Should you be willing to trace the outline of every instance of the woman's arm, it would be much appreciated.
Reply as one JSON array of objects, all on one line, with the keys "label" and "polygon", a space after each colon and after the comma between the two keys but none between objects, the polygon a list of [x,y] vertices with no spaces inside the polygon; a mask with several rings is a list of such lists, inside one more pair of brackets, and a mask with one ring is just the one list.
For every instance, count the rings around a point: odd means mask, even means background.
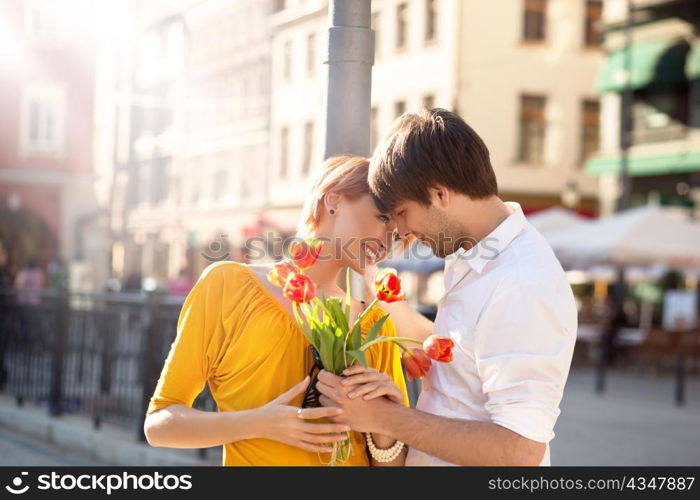
[{"label": "woman's arm", "polygon": [[197,410],[181,404],[173,404],[147,415],[144,426],[144,432],[150,445],[156,447],[183,448],[207,448],[241,440],[258,437],[259,431],[256,426],[258,422],[255,418],[255,410],[249,410],[234,412],[218,412]]},{"label": "woman's arm", "polygon": [[[413,338],[422,341],[432,334],[433,328],[433,322],[414,309],[404,301],[388,303],[381,302],[381,307],[385,312],[390,314],[395,324],[397,332],[397,336]],[[405,347],[414,347],[417,345],[410,343],[405,343]]]},{"label": "woman's arm", "polygon": [[281,442],[312,452],[331,452],[332,448],[326,444],[344,440],[347,436],[343,433],[351,429],[343,424],[331,424],[311,423],[305,421],[340,415],[343,411],[335,407],[304,409],[299,412],[299,408],[290,405],[291,401],[304,391],[309,381],[308,377],[288,391],[264,406],[249,410],[222,412],[214,412],[198,410],[182,404],[173,404],[155,411],[147,415],[144,426],[144,431],[149,445],[157,447],[186,448],[206,448],[247,439],[263,438]]},{"label": "woman's arm", "polygon": [[[398,336],[413,338],[422,341],[432,334],[433,322],[414,309],[404,301],[398,301],[390,303],[381,302],[380,306],[385,312],[390,314],[395,326]],[[366,303],[370,303],[374,298],[375,293],[374,284],[374,279],[379,269],[376,265],[372,266],[368,266],[363,277],[364,287],[364,299]],[[415,347],[415,344],[405,343],[405,347]]]}]

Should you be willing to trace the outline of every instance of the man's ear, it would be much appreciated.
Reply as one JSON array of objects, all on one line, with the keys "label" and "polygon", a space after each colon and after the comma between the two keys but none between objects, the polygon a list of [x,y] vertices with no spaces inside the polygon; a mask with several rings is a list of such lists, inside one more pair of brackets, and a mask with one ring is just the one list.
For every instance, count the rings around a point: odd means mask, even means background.
[{"label": "man's ear", "polygon": [[446,187],[441,185],[436,185],[436,186],[429,188],[430,195],[432,203],[433,204],[441,208],[446,209],[449,205],[451,201],[452,196],[452,192]]}]

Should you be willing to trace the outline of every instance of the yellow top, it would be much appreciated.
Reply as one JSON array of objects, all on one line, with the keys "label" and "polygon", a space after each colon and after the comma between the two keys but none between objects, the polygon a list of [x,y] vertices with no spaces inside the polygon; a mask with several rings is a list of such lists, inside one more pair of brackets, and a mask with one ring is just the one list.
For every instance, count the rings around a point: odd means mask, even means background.
[{"label": "yellow top", "polygon": [[[262,406],[291,388],[307,375],[312,365],[307,339],[283,306],[245,264],[229,261],[213,263],[206,268],[184,302],[177,325],[177,335],[173,343],[147,410],[147,414],[173,404],[191,405],[207,383],[220,411],[239,411]],[[263,439],[250,439],[224,444],[223,465],[282,465],[319,466],[328,461],[329,456],[310,452],[275,441]],[[398,347],[393,342],[383,342],[371,347],[366,354],[368,365],[389,375],[406,394]],[[369,465],[363,434],[352,432],[353,454],[345,465]],[[364,318],[362,328],[364,334],[385,313],[377,305]],[[385,336],[395,336],[395,327],[388,318],[379,334]],[[293,404],[301,406],[302,395]]]}]

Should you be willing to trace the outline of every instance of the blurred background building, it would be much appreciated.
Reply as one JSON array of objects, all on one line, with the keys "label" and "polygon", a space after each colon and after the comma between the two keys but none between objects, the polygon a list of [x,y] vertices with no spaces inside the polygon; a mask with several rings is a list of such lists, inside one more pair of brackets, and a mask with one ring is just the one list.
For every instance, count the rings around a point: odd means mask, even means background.
[{"label": "blurred background building", "polygon": [[[612,212],[619,191],[621,94],[627,81],[625,53],[629,51],[632,75],[630,85],[633,93],[631,142],[629,161],[633,204],[643,204],[653,199],[664,203],[697,208],[700,197],[700,79],[700,5],[694,0],[639,0],[634,3],[634,11],[629,13],[626,0],[607,0],[604,15],[606,59],[596,84],[601,96],[601,122],[602,126],[600,154],[588,161],[586,168],[589,175],[599,178],[601,211],[605,214]],[[625,48],[625,31],[631,30],[632,45]]]},{"label": "blurred background building", "polygon": [[96,53],[92,28],[83,22],[90,17],[78,2],[67,3],[36,0],[29,1],[3,0],[0,4],[0,91],[0,108],[3,112],[0,128],[0,241],[7,258],[7,266],[3,271],[13,278],[31,259],[45,269],[52,263],[68,259],[75,263],[74,286],[83,286],[88,274],[104,284],[108,271],[105,260],[107,239],[94,229],[104,224],[108,207],[100,206],[94,192],[93,123],[95,112],[95,65]]},{"label": "blurred background building", "polygon": [[[312,173],[322,160],[324,71],[328,0],[250,2],[229,0],[209,1],[151,4],[147,12],[134,4],[136,24],[130,67],[121,69],[135,74],[131,81],[129,152],[123,189],[113,200],[114,221],[124,219],[113,247],[113,271],[119,280],[149,278],[161,282],[183,271],[194,279],[212,257],[246,258],[244,239],[257,236],[266,240],[293,235]],[[370,136],[372,149],[401,114],[427,107],[444,107],[459,112],[489,143],[504,198],[521,202],[527,213],[562,204],[589,216],[597,214],[597,181],[582,169],[585,160],[598,149],[600,116],[596,77],[605,57],[601,33],[602,1],[514,1],[511,8],[469,0],[375,0],[372,18],[375,40]],[[143,98],[154,91],[169,105],[164,108],[144,109]],[[143,82],[144,73],[158,73],[162,67],[170,83]]]},{"label": "blurred background building", "polygon": [[[13,398],[17,404],[0,404],[0,455],[8,455],[1,430],[22,421],[29,400],[55,415],[73,413],[92,419],[68,433],[58,419],[48,419],[43,440],[65,435],[63,446],[94,447],[107,463],[155,462],[137,445],[127,457],[118,438],[99,448],[105,434],[89,437],[107,421],[143,441],[143,412],[173,338],[183,300],[204,268],[215,260],[247,261],[280,259],[283,238],[293,236],[309,185],[324,155],[329,0],[0,0],[0,292],[0,397]],[[697,288],[700,251],[700,0],[371,0],[371,23],[375,38],[370,121],[366,130],[373,151],[399,115],[437,106],[457,112],[486,140],[503,199],[520,202],[531,223],[546,237],[566,270],[580,310],[577,344],[563,408],[562,437],[555,441],[562,464],[698,464],[697,422],[700,337]],[[442,292],[442,259],[418,250],[412,259],[393,259],[411,304],[430,317]],[[205,388],[194,406],[211,411],[216,406]],[[605,362],[608,343],[616,359]]]},{"label": "blurred background building", "polygon": [[[225,258],[248,260],[257,253],[244,245],[251,237],[260,237],[260,248],[270,251],[273,240],[293,235],[311,176],[322,160],[328,0],[204,0],[103,2],[97,10],[83,0],[29,1],[3,0],[3,50],[2,99],[8,116],[2,123],[0,162],[1,236],[12,277],[33,256],[45,266],[59,257],[70,267],[73,287],[97,291],[105,287],[152,288],[174,279],[194,280],[210,261]],[[399,115],[426,107],[443,107],[460,113],[489,144],[503,199],[519,201],[527,214],[560,205],[589,217],[613,213],[620,186],[620,123],[626,51],[630,52],[633,69],[633,129],[629,159],[633,206],[651,201],[697,207],[700,160],[700,70],[697,4],[691,0],[638,0],[629,15],[626,0],[518,0],[486,3],[475,0],[373,0],[372,21],[375,37],[370,134],[372,150]],[[12,238],[9,231],[21,231],[22,238]],[[626,49],[626,32],[634,42]]]}]

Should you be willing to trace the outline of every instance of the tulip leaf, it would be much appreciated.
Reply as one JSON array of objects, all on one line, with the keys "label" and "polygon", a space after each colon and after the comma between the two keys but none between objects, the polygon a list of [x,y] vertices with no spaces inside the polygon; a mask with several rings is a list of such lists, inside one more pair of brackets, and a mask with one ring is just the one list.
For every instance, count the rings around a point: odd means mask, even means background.
[{"label": "tulip leaf", "polygon": [[361,344],[361,327],[359,323],[356,323],[352,330],[349,334],[348,346],[350,350],[356,350],[360,348]]},{"label": "tulip leaf", "polygon": [[367,344],[372,342],[376,339],[379,332],[385,322],[388,318],[390,314],[386,314],[377,321],[371,328],[365,337],[363,344]]},{"label": "tulip leaf", "polygon": [[348,355],[356,360],[362,364],[362,366],[367,367],[367,363],[364,352],[360,350],[350,350],[346,352]]},{"label": "tulip leaf", "polygon": [[326,327],[322,330],[324,334],[320,340],[320,349],[319,353],[321,357],[322,363],[325,369],[329,371],[334,371],[333,347],[335,336]]},{"label": "tulip leaf", "polygon": [[414,339],[409,339],[401,337],[391,337],[379,336],[370,342],[365,342],[360,348],[360,350],[365,351],[373,345],[384,342],[392,342],[396,344],[400,342],[407,341],[415,342],[420,343]]}]

